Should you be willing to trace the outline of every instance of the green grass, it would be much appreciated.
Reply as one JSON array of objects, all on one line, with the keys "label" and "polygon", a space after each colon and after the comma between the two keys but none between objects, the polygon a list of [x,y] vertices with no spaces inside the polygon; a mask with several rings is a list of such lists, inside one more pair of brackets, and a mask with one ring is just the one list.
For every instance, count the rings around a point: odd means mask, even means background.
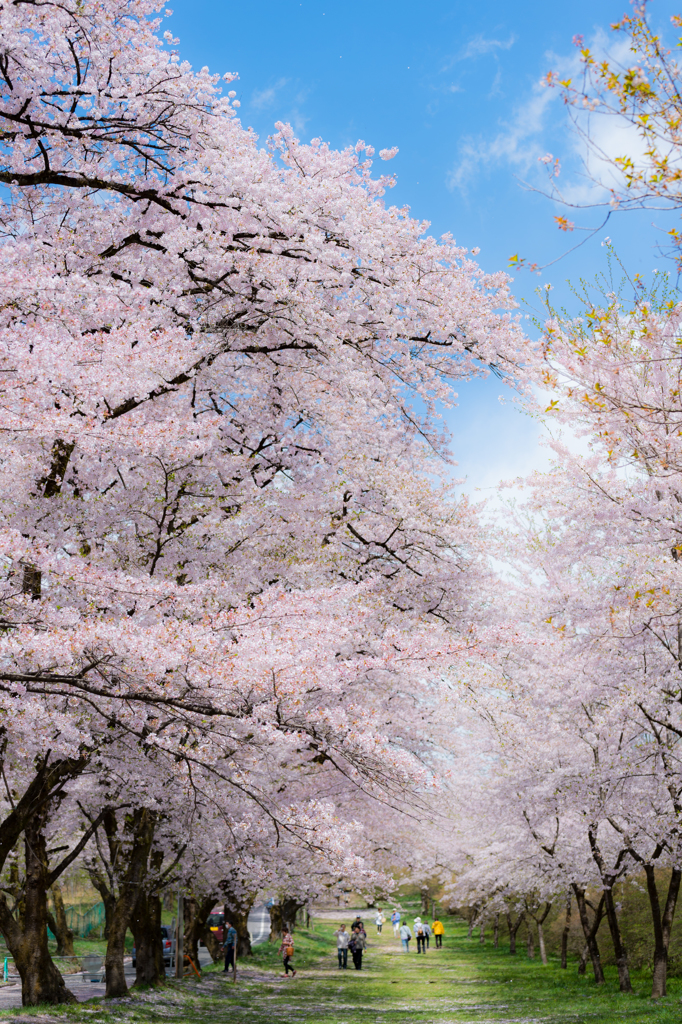
[{"label": "green grass", "polygon": [[[497,950],[467,938],[464,924],[446,919],[445,947],[441,950],[430,949],[426,956],[403,955],[389,925],[378,940],[373,926],[368,926],[370,944],[362,972],[338,970],[332,933],[337,924],[318,920],[311,932],[295,932],[297,978],[283,979],[276,945],[259,946],[252,957],[241,962],[236,986],[216,968],[205,969],[202,981],[169,982],[162,990],[136,993],[113,1005],[94,1000],[82,1006],[40,1010],[40,1022],[97,1020],[109,1024],[186,1024],[280,1024],[367,1024],[384,1021],[388,1024],[505,1024],[574,1024],[581,1021],[608,1024],[657,1022],[663,1024],[682,1021],[682,980],[671,979],[667,998],[654,1004],[649,997],[650,978],[637,972],[633,976],[635,995],[623,996],[618,992],[615,970],[607,968],[607,984],[600,990],[589,977],[578,978],[575,962],[563,971],[555,960],[546,966],[527,959],[524,949],[512,958],[504,946]],[[351,919],[346,912],[338,918],[347,922]],[[14,1011],[22,1016],[32,1011]]]}]

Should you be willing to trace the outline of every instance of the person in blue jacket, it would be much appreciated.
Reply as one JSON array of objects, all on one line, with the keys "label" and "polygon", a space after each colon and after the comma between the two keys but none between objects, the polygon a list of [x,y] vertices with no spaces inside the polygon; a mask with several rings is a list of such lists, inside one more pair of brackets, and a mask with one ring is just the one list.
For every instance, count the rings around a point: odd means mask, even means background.
[{"label": "person in blue jacket", "polygon": [[237,933],[235,928],[226,920],[224,923],[224,935],[223,950],[225,954],[225,960],[224,973],[235,968],[235,958],[237,939]]}]

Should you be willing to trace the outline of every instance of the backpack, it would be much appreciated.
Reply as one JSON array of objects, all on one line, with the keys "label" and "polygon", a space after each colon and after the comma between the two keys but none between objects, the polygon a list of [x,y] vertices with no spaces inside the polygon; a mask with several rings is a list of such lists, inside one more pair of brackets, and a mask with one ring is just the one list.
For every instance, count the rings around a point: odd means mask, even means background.
[{"label": "backpack", "polygon": [[417,930],[417,935],[419,936],[423,936],[424,934],[423,927],[420,925]]}]

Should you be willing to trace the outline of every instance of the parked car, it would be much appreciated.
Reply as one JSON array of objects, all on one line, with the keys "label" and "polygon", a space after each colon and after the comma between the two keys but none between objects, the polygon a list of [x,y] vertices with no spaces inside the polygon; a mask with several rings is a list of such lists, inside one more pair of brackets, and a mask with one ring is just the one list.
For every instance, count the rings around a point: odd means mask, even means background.
[{"label": "parked car", "polygon": [[218,942],[222,943],[224,934],[224,923],[225,919],[224,910],[222,906],[215,906],[211,912],[207,920],[207,926],[216,936]]},{"label": "parked car", "polygon": [[[170,967],[174,964],[175,950],[176,941],[170,926],[162,925],[161,931],[164,961],[165,966]],[[136,968],[136,950],[133,946],[132,953],[132,966]]]}]

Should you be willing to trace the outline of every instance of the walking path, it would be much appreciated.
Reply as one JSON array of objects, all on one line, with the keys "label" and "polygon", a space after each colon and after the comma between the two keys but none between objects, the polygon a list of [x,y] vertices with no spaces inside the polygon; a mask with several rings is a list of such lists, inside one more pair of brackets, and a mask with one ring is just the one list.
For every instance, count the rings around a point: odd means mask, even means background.
[{"label": "walking path", "polygon": [[[276,944],[264,943],[258,946],[253,957],[238,962],[237,982],[217,970],[206,971],[201,981],[171,982],[159,990],[137,993],[127,999],[69,1008],[68,1019],[82,1024],[94,1014],[107,1024],[252,1024],[624,1024],[679,1024],[682,984],[673,978],[668,999],[654,1004],[649,998],[650,978],[635,976],[636,995],[619,995],[613,969],[607,969],[608,984],[599,991],[589,977],[578,977],[575,964],[563,971],[555,961],[544,967],[538,960],[529,961],[523,951],[513,958],[505,948],[495,949],[466,937],[465,925],[447,920],[444,949],[436,950],[433,943],[425,955],[404,952],[389,925],[379,937],[373,924],[366,922],[369,944],[361,971],[338,969],[333,931],[340,921],[349,924],[355,912],[347,910],[316,920],[312,932],[295,932],[297,976],[283,978]],[[42,1008],[29,1018],[34,1024],[65,1024],[62,1011]]]}]

